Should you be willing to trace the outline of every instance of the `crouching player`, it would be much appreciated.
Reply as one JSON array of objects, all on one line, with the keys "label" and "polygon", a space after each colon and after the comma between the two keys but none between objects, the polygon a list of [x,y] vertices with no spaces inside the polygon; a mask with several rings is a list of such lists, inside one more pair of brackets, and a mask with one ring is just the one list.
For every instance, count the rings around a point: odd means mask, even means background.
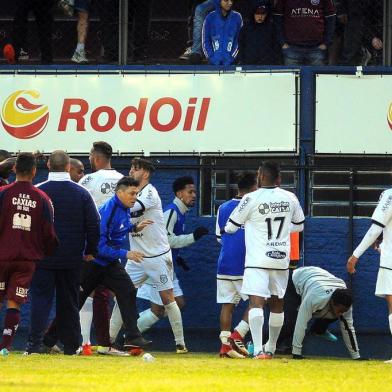
[{"label": "crouching player", "polygon": [[238,176],[237,184],[238,186],[238,192],[237,196],[221,205],[218,210],[216,224],[216,234],[218,242],[222,245],[218,261],[217,272],[217,303],[222,304],[220,316],[220,326],[221,330],[220,335],[221,344],[220,357],[243,358],[249,354],[242,341],[249,330],[248,319],[248,309],[244,314],[243,318],[231,334],[232,316],[235,307],[241,299],[247,300],[247,296],[240,295],[243,277],[245,258],[245,246],[244,229],[242,228],[233,235],[220,234],[226,224],[229,217],[232,212],[238,205],[244,195],[257,189],[256,173],[250,172],[244,172]]},{"label": "crouching player", "polygon": [[352,359],[362,359],[360,356],[353,323],[352,312],[352,297],[351,290],[347,290],[345,282],[319,267],[303,267],[294,271],[293,276],[293,281],[297,294],[301,296],[301,303],[298,314],[293,339],[293,346],[292,353],[294,359],[302,359],[302,345],[308,322],[313,318],[322,319],[331,323],[339,319],[343,339]]}]

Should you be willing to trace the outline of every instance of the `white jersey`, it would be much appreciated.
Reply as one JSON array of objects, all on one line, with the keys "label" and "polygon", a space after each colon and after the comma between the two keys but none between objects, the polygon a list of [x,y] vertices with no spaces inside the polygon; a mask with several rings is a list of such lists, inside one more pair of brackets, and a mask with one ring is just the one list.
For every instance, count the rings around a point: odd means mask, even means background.
[{"label": "white jersey", "polygon": [[244,196],[239,204],[231,214],[225,228],[225,232],[230,233],[234,232],[243,225],[245,229],[245,243],[246,247],[245,268],[255,268],[276,269],[283,270],[288,268],[290,257],[290,231],[302,231],[305,218],[299,202],[296,196],[292,193],[277,187],[266,187],[259,189]]},{"label": "white jersey", "polygon": [[146,184],[139,193],[135,206],[131,208],[131,219],[133,224],[135,225],[143,220],[152,220],[154,223],[146,227],[140,232],[130,234],[131,249],[142,252],[146,257],[154,257],[170,251],[170,246],[168,240],[163,214],[161,200],[155,187],[151,184]]},{"label": "white jersey", "polygon": [[372,222],[377,225],[383,227],[383,239],[382,243],[380,247],[381,249],[380,266],[386,268],[392,269],[392,202],[392,189],[388,189],[381,194],[378,204],[372,216]]},{"label": "white jersey", "polygon": [[83,176],[79,182],[79,184],[86,188],[92,196],[98,208],[102,206],[107,200],[114,196],[117,183],[123,176],[123,175],[114,169],[102,169],[93,173]]}]

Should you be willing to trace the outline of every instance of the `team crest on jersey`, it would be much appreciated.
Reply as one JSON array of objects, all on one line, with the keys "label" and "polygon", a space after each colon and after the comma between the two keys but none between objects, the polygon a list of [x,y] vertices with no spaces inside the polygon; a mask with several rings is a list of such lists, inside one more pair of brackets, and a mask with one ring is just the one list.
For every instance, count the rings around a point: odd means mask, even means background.
[{"label": "team crest on jersey", "polygon": [[102,194],[106,194],[113,193],[115,189],[116,185],[115,183],[103,183],[100,189]]},{"label": "team crest on jersey", "polygon": [[318,6],[320,4],[320,0],[311,0],[311,4],[315,6]]},{"label": "team crest on jersey", "polygon": [[167,275],[160,275],[160,281],[162,284],[166,284],[168,282],[168,278]]},{"label": "team crest on jersey", "polygon": [[259,205],[258,208],[260,214],[265,215],[269,213],[270,211],[269,205],[267,203],[263,203]]}]

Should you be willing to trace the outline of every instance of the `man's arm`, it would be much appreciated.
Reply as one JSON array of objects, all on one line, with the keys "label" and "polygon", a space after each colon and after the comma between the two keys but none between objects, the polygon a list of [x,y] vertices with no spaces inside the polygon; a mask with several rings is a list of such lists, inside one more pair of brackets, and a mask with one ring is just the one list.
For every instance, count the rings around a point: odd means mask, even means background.
[{"label": "man's arm", "polygon": [[209,15],[212,15],[210,14],[205,18],[202,29],[202,46],[204,54],[209,61],[213,56],[214,52],[211,41],[211,18]]},{"label": "man's arm", "polygon": [[360,358],[360,356],[355,330],[353,325],[352,306],[344,315],[340,317],[340,326],[343,339],[352,359],[356,359]]},{"label": "man's arm", "polygon": [[292,355],[302,355],[302,345],[305,335],[308,323],[312,319],[313,309],[311,299],[309,294],[302,301],[298,313],[294,332],[292,346],[293,346],[292,351]]},{"label": "man's arm", "polygon": [[177,213],[174,209],[170,209],[164,212],[164,216],[165,224],[168,236],[168,240],[171,248],[180,248],[188,246],[195,242],[193,233],[189,234],[176,235],[174,232],[174,227],[177,221]]},{"label": "man's arm", "polygon": [[46,256],[51,256],[59,244],[59,241],[55,231],[54,222],[54,212],[53,205],[49,197],[42,197],[43,207],[42,211],[43,221],[41,227],[42,231],[42,235],[44,243],[44,252]]},{"label": "man's arm", "polygon": [[98,250],[98,245],[100,238],[100,216],[94,201],[90,194],[86,192],[84,199],[85,217],[86,242],[85,253],[87,255],[91,255],[96,257]]},{"label": "man's arm", "polygon": [[219,243],[221,243],[222,239],[221,241],[222,236],[221,231],[224,228],[220,226],[220,207],[219,207],[217,212],[216,221],[216,228],[215,232],[216,238]]},{"label": "man's arm", "polygon": [[236,232],[245,222],[248,218],[250,211],[252,207],[252,197],[248,194],[244,196],[239,204],[231,214],[224,228],[224,232],[231,234]]},{"label": "man's arm", "polygon": [[293,232],[299,232],[303,231],[304,227],[305,217],[301,206],[296,196],[294,194],[294,209],[292,219],[292,223],[290,231]]}]

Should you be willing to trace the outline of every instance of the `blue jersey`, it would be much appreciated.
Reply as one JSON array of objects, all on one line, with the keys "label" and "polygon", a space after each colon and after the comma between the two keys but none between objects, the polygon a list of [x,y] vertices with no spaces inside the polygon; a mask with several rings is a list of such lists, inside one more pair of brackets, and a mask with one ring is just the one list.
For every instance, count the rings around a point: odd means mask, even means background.
[{"label": "blue jersey", "polygon": [[219,275],[242,276],[244,272],[245,256],[246,251],[245,248],[245,231],[243,227],[233,234],[225,234],[221,235],[220,232],[225,226],[229,217],[234,209],[237,207],[242,198],[238,197],[225,202],[219,207],[217,216],[216,229],[216,235],[222,246],[218,260],[217,273]]},{"label": "blue jersey", "polygon": [[[164,208],[164,212],[168,211],[169,210],[176,212],[176,216],[177,218],[175,224],[174,223],[173,233],[177,236],[185,234],[185,214],[181,212],[177,205],[173,202],[172,202]],[[172,252],[172,256],[173,262],[175,262],[178,256],[180,248],[171,248]],[[168,221],[170,221],[171,216],[169,214],[169,217]]]}]

